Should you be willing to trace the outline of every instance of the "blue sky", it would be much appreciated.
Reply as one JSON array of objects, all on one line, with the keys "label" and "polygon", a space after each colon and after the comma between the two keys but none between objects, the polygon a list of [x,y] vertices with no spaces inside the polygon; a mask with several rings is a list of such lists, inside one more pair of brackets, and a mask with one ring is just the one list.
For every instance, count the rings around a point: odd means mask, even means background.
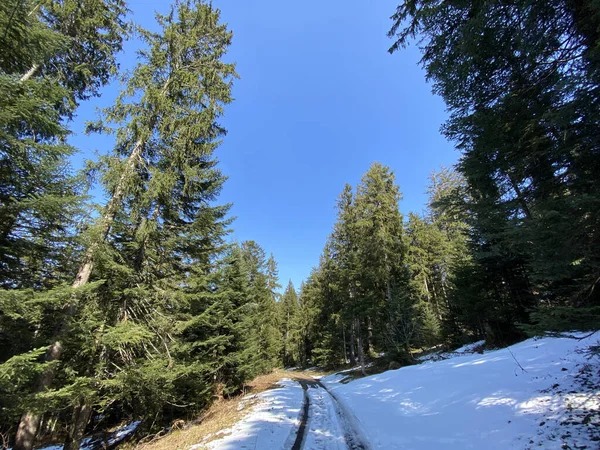
[{"label": "blue sky", "polygon": [[[397,1],[340,0],[291,2],[272,0],[214,0],[213,4],[222,10],[222,19],[235,34],[227,59],[236,63],[239,76],[233,92],[236,101],[227,108],[223,123],[229,131],[217,153],[223,172],[229,176],[220,200],[233,203],[232,215],[236,216],[232,238],[238,240],[254,239],[278,261],[281,284],[285,286],[290,278],[297,287],[317,263],[327,236],[335,220],[335,201],[346,182],[355,185],[373,161],[380,161],[394,170],[404,198],[400,206],[403,213],[423,211],[428,174],[442,166],[453,164],[459,155],[438,131],[447,116],[442,99],[433,95],[418,64],[420,56],[416,45],[391,56],[386,52],[392,41],[385,36]],[[110,151],[110,138],[94,136],[88,137],[80,133],[83,121],[94,118],[94,108],[109,105],[120,88],[116,82],[104,90],[101,98],[82,105],[73,128],[76,133],[70,141],[82,150],[76,161]],[[168,12],[169,2],[130,0],[134,20],[145,27],[154,28],[153,11]],[[131,68],[135,62],[132,51],[140,44],[129,42],[120,59],[123,68]]]}]

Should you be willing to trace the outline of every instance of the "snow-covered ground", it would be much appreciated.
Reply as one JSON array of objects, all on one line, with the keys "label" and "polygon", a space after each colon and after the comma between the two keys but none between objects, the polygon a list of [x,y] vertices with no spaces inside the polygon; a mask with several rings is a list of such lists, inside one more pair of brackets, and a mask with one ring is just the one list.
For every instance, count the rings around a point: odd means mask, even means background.
[{"label": "snow-covered ground", "polygon": [[373,448],[390,449],[526,449],[533,448],[556,449],[598,449],[600,444],[600,381],[598,356],[590,360],[586,350],[599,343],[600,332],[583,340],[563,338],[530,339],[511,347],[482,354],[454,354],[447,359],[394,370],[342,384],[343,375],[335,374],[321,380],[345,406],[353,411]]},{"label": "snow-covered ground", "polygon": [[423,362],[430,362],[439,361],[462,355],[470,354],[475,353],[484,353],[483,348],[486,342],[482,340],[469,344],[465,345],[455,350],[447,352],[432,352],[417,358],[418,361]]},{"label": "snow-covered ground", "polygon": [[205,448],[224,450],[243,449],[289,449],[293,445],[300,422],[300,413],[302,408],[304,396],[302,387],[296,382],[289,379],[284,379],[278,382],[280,388],[266,391],[256,395],[258,401],[252,412],[230,429],[224,430],[220,433],[226,436],[205,444],[201,443],[191,447],[190,450]]},{"label": "snow-covered ground", "polygon": [[[139,425],[140,425],[141,421],[134,421],[117,428],[109,434],[108,434],[105,441],[94,440],[92,437],[87,437],[82,440],[80,450],[87,450],[95,448],[104,448],[114,444],[124,439],[136,430]],[[52,445],[39,448],[36,450],[62,450],[64,445]]]}]

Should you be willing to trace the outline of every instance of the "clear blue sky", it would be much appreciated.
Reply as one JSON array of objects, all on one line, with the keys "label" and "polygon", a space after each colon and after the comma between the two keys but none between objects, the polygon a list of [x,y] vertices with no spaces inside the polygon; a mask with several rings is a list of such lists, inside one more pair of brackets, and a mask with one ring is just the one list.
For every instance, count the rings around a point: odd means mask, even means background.
[{"label": "clear blue sky", "polygon": [[[391,24],[389,18],[399,0],[342,0],[290,2],[278,0],[214,0],[213,4],[222,10],[222,19],[234,33],[234,40],[227,59],[236,63],[241,78],[234,86],[234,103],[227,108],[223,122],[229,132],[217,154],[223,171],[229,177],[221,197],[222,202],[234,202],[232,213],[235,217],[233,238],[237,240],[255,240],[278,261],[281,284],[285,286],[290,278],[297,287],[316,264],[335,219],[335,200],[346,182],[355,185],[374,160],[392,167],[403,194],[401,212],[422,211],[426,200],[425,192],[428,175],[441,166],[456,162],[459,153],[438,132],[447,115],[442,100],[433,95],[418,64],[419,52],[415,45],[393,55],[386,53],[391,42],[385,35]],[[104,96],[81,106],[71,142],[83,150],[76,161],[110,151],[110,139],[96,136],[86,137],[80,132],[82,123],[94,117],[94,109],[109,104],[119,90],[118,82],[104,89]],[[134,21],[148,28],[155,28],[153,10],[167,12],[169,2],[130,0]],[[136,42],[129,42],[120,59],[123,68],[133,67]]]}]

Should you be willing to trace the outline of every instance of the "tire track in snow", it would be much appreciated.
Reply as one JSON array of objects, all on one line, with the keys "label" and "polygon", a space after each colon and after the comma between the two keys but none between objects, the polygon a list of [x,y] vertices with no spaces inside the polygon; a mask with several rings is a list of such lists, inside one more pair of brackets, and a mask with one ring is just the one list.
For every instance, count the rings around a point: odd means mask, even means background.
[{"label": "tire track in snow", "polygon": [[351,420],[337,400],[319,381],[298,379],[304,391],[304,402],[300,425],[292,450],[307,450],[334,449],[342,450],[346,449],[353,450],[369,450],[368,446],[353,425]]}]

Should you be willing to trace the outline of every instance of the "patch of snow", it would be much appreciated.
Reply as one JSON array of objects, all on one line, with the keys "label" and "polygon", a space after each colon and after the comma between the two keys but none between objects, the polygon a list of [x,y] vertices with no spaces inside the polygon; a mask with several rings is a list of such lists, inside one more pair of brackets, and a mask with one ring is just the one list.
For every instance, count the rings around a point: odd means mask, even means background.
[{"label": "patch of snow", "polygon": [[134,432],[136,428],[140,425],[141,421],[134,421],[116,430],[113,433],[111,437],[108,441],[109,445],[111,445],[123,439],[130,434]]},{"label": "patch of snow", "polygon": [[[133,421],[118,428],[112,432],[107,442],[110,445],[117,443],[135,431],[136,428],[140,425],[141,421]],[[98,445],[104,443],[97,440],[93,440],[91,437],[87,437],[82,440],[80,448],[82,450],[90,450],[98,447]],[[35,450],[63,450],[63,445],[52,445],[38,448]]]},{"label": "patch of snow", "polygon": [[339,383],[344,375],[336,374],[320,379],[344,405],[353,411],[373,448],[388,449],[408,448],[413,449],[528,449],[597,448],[598,426],[593,425],[600,422],[600,384],[597,361],[592,366],[584,350],[598,343],[598,333],[581,340],[554,338],[530,339],[508,348],[481,354],[455,355],[450,359],[407,367],[351,381],[345,384]]},{"label": "patch of snow", "polygon": [[[455,350],[451,351],[435,351],[416,358],[420,362],[425,362],[438,361],[452,358],[458,356],[475,353],[485,344],[484,339],[479,341],[465,345]],[[489,351],[485,351],[480,353],[485,353]]]},{"label": "patch of snow", "polygon": [[475,352],[478,347],[482,347],[485,343],[485,340],[481,340],[479,341],[465,345],[453,351],[452,353],[459,354],[471,353]]},{"label": "patch of snow", "polygon": [[304,395],[302,388],[298,383],[289,379],[283,379],[277,383],[282,387],[260,393],[256,395],[259,401],[247,416],[231,428],[222,432],[230,435],[207,443],[200,443],[190,447],[190,450],[204,448],[224,450],[245,448],[260,449],[267,449],[290,448],[294,441],[300,421],[299,415],[302,408]]}]

